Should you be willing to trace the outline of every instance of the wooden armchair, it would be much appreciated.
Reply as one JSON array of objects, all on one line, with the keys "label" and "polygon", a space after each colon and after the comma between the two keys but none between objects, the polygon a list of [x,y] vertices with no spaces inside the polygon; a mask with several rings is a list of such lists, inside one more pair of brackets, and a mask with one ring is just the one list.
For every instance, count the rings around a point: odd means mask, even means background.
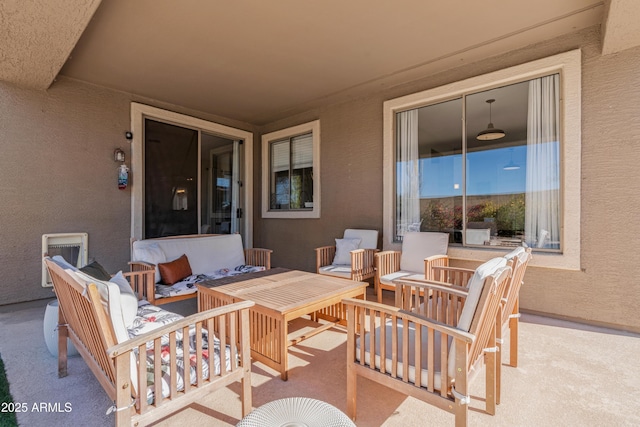
[{"label": "wooden armchair", "polygon": [[[508,365],[517,368],[518,360],[518,334],[520,313],[519,312],[519,294],[528,264],[532,257],[530,248],[519,247],[504,256],[512,270],[512,274],[505,288],[499,309],[497,322],[502,326],[496,329],[496,340],[498,349],[496,371],[497,382],[496,401],[500,404],[501,388],[502,347],[505,328],[509,328],[509,344],[510,354]],[[450,285],[462,293],[468,292],[468,285],[476,270],[439,265],[432,266],[431,276],[433,280]],[[415,296],[408,293],[408,285],[403,292],[396,292],[395,306],[414,311],[418,307],[425,308]],[[448,324],[455,324],[460,311],[456,312],[452,310],[447,313],[448,318],[435,317],[437,321],[444,321]],[[439,313],[420,313],[431,317],[436,314],[443,316]]]},{"label": "wooden armchair", "polygon": [[349,279],[356,281],[363,281],[374,277],[374,256],[378,249],[378,230],[346,229],[344,233],[343,239],[336,239],[336,244],[322,247],[316,248],[316,273]]},{"label": "wooden armchair", "polygon": [[[503,295],[501,309],[500,307],[502,328],[497,331],[499,347],[502,348],[502,340],[504,329],[509,328],[510,334],[510,359],[508,364],[513,367],[517,367],[518,351],[519,303],[519,293],[523,282],[526,269],[532,257],[531,252],[531,248],[519,247],[504,256],[512,267],[513,273]],[[431,265],[431,279],[433,280],[467,288],[468,283],[473,275],[475,270],[463,268],[451,267],[447,265]],[[404,307],[404,303],[397,299],[401,295],[396,295],[396,305],[400,307]]]},{"label": "wooden armchair", "polygon": [[383,251],[375,254],[375,278],[374,282],[377,295],[377,302],[382,303],[382,290],[395,290],[394,280],[409,277],[430,280],[430,274],[433,266],[448,265],[448,260],[446,256],[448,248],[449,234],[437,232],[408,232],[403,237],[402,251]]},{"label": "wooden armchair", "polygon": [[[240,381],[240,396],[243,417],[251,411],[251,364],[249,338],[249,308],[255,304],[249,301],[236,303],[176,319],[161,326],[130,338],[126,328],[119,327],[124,315],[119,288],[117,283],[97,281],[82,282],[48,257],[43,260],[52,278],[54,289],[59,302],[58,341],[58,377],[67,376],[67,338],[71,341],[114,404],[108,413],[115,412],[115,426],[135,425],[149,425],[174,413],[209,393]],[[180,369],[190,368],[196,381],[190,379],[189,372],[181,376]],[[129,279],[138,273],[123,273]],[[169,355],[162,354],[167,346]],[[172,314],[163,311],[163,317]]]},{"label": "wooden armchair", "polygon": [[[418,313],[383,304],[352,299],[344,300],[347,310],[348,321],[347,366],[347,414],[355,421],[356,409],[357,376],[361,376],[417,398],[454,414],[457,426],[466,426],[469,400],[468,386],[477,365],[484,362],[486,366],[487,412],[495,414],[496,363],[495,352],[495,321],[500,305],[500,299],[512,270],[503,258],[496,258],[479,267],[467,293],[451,286],[399,280],[397,292],[416,297],[421,294],[433,296],[422,306],[431,307],[421,311],[433,314],[432,318]],[[441,322],[448,318],[455,319],[456,326]]]}]

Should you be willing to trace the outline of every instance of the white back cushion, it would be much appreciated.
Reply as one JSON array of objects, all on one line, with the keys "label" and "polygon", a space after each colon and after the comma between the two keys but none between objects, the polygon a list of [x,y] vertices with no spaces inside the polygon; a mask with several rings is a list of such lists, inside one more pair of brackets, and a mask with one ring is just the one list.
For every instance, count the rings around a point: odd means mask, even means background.
[{"label": "white back cushion", "polygon": [[245,264],[244,250],[240,234],[224,235],[193,237],[157,239],[134,241],[132,255],[135,261],[142,261],[153,262],[137,257],[145,255],[145,250],[151,247],[160,248],[166,257],[166,262],[175,260],[183,254],[187,255],[193,274],[203,274],[210,273],[223,268],[232,268]]},{"label": "white back cushion", "polygon": [[433,232],[409,232],[404,234],[403,239],[400,266],[401,270],[419,273],[420,272],[424,273],[424,259],[434,255],[446,255],[448,247],[449,237],[449,233]]},{"label": "white back cushion", "polygon": [[357,238],[346,238],[344,239],[335,239],[336,249],[332,265],[351,265],[351,251],[359,249],[359,244],[361,243],[361,239]]},{"label": "white back cushion", "polygon": [[[504,257],[500,257],[489,260],[477,268],[475,273],[469,283],[469,293],[464,305],[463,311],[459,320],[457,328],[468,332],[478,307],[479,300],[484,288],[484,282],[488,277],[501,271],[505,267],[507,262]],[[455,375],[455,364],[456,354],[455,345],[450,348],[448,360],[448,374],[452,379]],[[450,337],[449,344],[451,345],[452,341]],[[490,321],[490,319],[485,320]]]},{"label": "white back cushion", "polygon": [[490,240],[490,235],[491,229],[488,228],[484,229],[466,229],[466,243],[469,244],[480,245],[484,245],[485,241]]},{"label": "white back cushion", "polygon": [[378,246],[378,230],[354,229],[346,229],[344,233],[344,238],[357,238],[361,240],[358,249],[376,249]]},{"label": "white back cushion", "polygon": [[66,270],[78,271],[78,268],[75,266],[66,261],[63,257],[59,255],[56,255],[50,258],[50,259],[63,269]]},{"label": "white back cushion", "polygon": [[[146,241],[134,241],[132,247],[132,261],[143,261],[157,266],[158,264],[167,262],[166,256],[158,244],[154,242]],[[155,283],[159,283],[161,281],[161,277],[158,267],[155,270]]]},{"label": "white back cushion", "polygon": [[[123,315],[120,288],[116,283],[98,280],[80,271],[76,271],[66,270],[77,282],[85,288],[93,282],[96,286],[103,306],[108,315],[116,337],[118,343],[126,342],[129,338]],[[135,309],[137,314],[137,299]]]},{"label": "white back cushion", "polygon": [[496,257],[480,265],[475,271],[468,284],[468,295],[463,308],[458,324],[458,328],[468,332],[475,314],[479,300],[483,290],[485,279],[498,270],[498,269],[507,265],[507,260],[503,257]]},{"label": "white back cushion", "polygon": [[525,251],[524,247],[520,246],[519,246],[504,256],[505,259],[510,260],[516,257],[517,257],[521,256],[519,255],[525,253]]}]

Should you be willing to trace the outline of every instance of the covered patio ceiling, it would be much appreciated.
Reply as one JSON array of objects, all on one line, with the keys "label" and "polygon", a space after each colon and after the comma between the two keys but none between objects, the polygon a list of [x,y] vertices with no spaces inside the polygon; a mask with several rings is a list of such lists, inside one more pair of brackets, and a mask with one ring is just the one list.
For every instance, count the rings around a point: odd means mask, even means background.
[{"label": "covered patio ceiling", "polygon": [[61,76],[258,125],[267,123],[313,108],[362,96],[381,88],[386,88],[596,25],[602,25],[602,54],[614,53],[640,44],[640,2],[633,0],[542,0],[535,2],[506,0],[431,2],[408,0],[397,2],[348,1],[244,0],[232,2],[190,0],[178,2],[166,0],[60,0],[53,2],[30,0],[11,0],[0,3],[0,80],[25,88],[46,90]]}]

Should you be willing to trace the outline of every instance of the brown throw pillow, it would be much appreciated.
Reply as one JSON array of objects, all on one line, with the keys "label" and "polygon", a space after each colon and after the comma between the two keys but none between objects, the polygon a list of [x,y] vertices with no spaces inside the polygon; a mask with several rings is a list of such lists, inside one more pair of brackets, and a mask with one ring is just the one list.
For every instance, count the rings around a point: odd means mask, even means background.
[{"label": "brown throw pillow", "polygon": [[159,270],[161,278],[163,284],[168,285],[172,285],[193,274],[186,254],[184,254],[174,261],[163,263],[159,263],[157,266]]}]

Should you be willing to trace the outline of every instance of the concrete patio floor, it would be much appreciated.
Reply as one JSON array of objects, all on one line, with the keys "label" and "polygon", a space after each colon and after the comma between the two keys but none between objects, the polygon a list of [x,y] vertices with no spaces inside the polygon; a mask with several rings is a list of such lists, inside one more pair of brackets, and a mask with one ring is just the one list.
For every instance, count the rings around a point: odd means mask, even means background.
[{"label": "concrete patio floor", "polygon": [[[484,412],[482,372],[472,383],[472,399],[469,424],[475,426],[640,426],[640,362],[640,335],[525,314],[521,318],[519,368],[503,367],[502,401],[493,417]],[[70,357],[67,378],[57,378],[57,359],[48,352],[43,336],[43,318],[47,300],[0,307],[0,354],[5,364],[12,394],[16,403],[26,403],[27,412],[17,414],[19,425],[27,427],[76,425],[97,426],[114,426],[114,415],[104,415],[112,403],[80,357]],[[325,401],[341,410],[346,411],[345,351],[347,334],[341,328],[332,328],[289,349],[290,366],[289,381],[282,381],[277,372],[256,361],[252,366],[253,407],[257,407],[276,399],[299,396]],[[455,423],[452,415],[420,401],[366,380],[359,380],[357,426],[450,426]],[[208,396],[171,417],[156,424],[161,426],[190,425],[224,426],[235,425],[240,419],[239,384],[234,384]],[[196,310],[195,299],[166,306],[169,310],[187,314]],[[42,402],[49,410],[38,411]],[[375,299],[370,288],[368,299]]]}]

